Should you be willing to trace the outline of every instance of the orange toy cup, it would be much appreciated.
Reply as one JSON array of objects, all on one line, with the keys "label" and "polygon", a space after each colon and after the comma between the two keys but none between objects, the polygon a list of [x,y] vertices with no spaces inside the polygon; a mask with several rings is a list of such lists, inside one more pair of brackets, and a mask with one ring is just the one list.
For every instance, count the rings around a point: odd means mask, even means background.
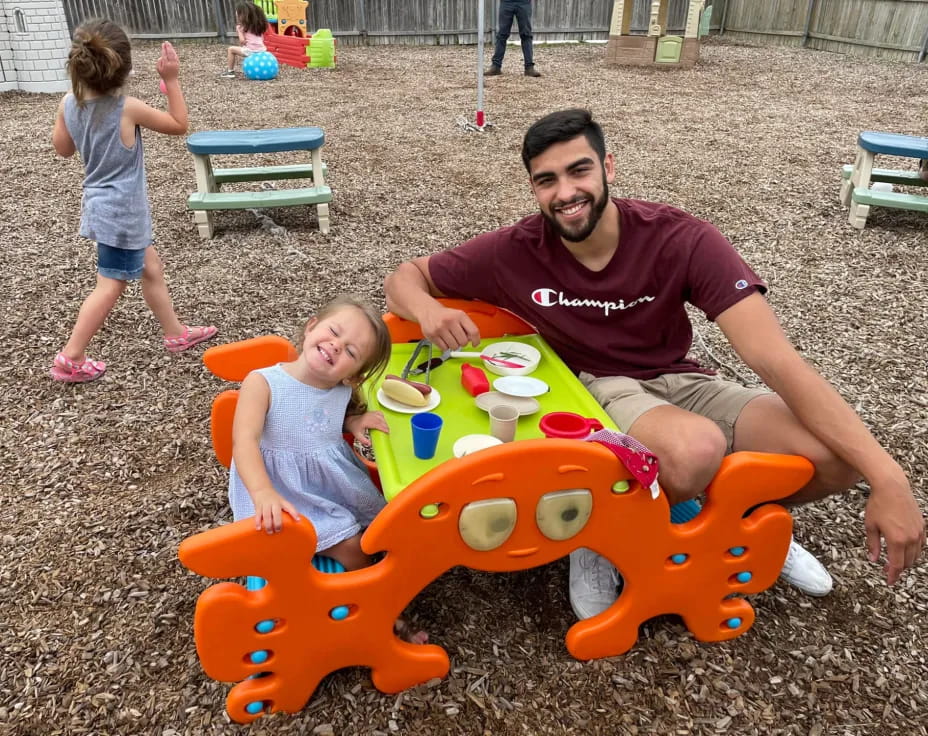
[{"label": "orange toy cup", "polygon": [[551,412],[543,416],[539,423],[539,427],[547,438],[582,439],[586,438],[591,432],[603,429],[603,425],[597,419],[584,417],[573,412]]}]

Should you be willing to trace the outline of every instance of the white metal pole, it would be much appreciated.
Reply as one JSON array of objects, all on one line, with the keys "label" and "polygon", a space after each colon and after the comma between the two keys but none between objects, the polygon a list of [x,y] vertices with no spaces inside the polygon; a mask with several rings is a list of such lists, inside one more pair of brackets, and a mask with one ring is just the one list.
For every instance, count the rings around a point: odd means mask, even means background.
[{"label": "white metal pole", "polygon": [[477,100],[476,117],[475,122],[478,129],[483,129],[485,122],[483,104],[483,94],[484,44],[484,0],[478,0],[477,38]]}]

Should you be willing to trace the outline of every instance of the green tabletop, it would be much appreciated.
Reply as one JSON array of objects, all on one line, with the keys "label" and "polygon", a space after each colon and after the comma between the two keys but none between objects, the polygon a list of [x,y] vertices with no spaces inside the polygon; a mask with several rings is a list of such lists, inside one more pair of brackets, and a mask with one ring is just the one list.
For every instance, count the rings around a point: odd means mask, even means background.
[{"label": "green tabletop", "polygon": [[[493,391],[493,381],[500,377],[487,370],[479,358],[452,358],[431,371],[430,383],[440,394],[440,403],[432,411],[442,417],[444,422],[435,456],[427,461],[414,457],[410,421],[414,414],[396,412],[380,405],[376,396],[379,380],[373,385],[368,398],[370,410],[382,410],[390,429],[389,435],[376,431],[370,434],[385,497],[390,500],[404,488],[435,466],[453,458],[452,448],[456,440],[466,434],[489,434],[489,414],[477,406],[474,398],[461,385],[461,365],[466,363],[484,370]],[[544,437],[538,425],[543,414],[555,411],[569,411],[597,419],[608,429],[616,429],[615,424],[577,378],[539,335],[509,336],[484,340],[478,348],[465,347],[465,350],[482,351],[490,344],[503,341],[524,342],[537,348],[542,355],[538,368],[530,375],[547,383],[551,390],[535,399],[540,403],[539,412],[519,418],[515,441]],[[415,348],[415,343],[393,344],[392,356],[385,373],[399,375]],[[425,351],[419,354],[422,361],[428,357]],[[409,376],[415,380],[424,380],[424,376]],[[433,355],[438,356],[441,351],[434,347]]]}]

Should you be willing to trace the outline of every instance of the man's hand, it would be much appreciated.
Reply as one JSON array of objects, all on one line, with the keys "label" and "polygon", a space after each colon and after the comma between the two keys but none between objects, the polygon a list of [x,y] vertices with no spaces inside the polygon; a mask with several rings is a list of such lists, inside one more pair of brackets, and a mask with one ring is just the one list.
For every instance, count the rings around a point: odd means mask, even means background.
[{"label": "man's hand", "polygon": [[172,44],[168,42],[163,42],[161,50],[161,54],[157,62],[156,67],[158,74],[165,82],[179,78],[179,58]]},{"label": "man's hand", "polygon": [[350,432],[356,440],[365,446],[370,446],[371,442],[367,434],[368,430],[375,429],[389,434],[389,427],[383,415],[380,411],[373,411],[346,417],[343,425],[346,432]]},{"label": "man's hand", "polygon": [[255,527],[258,531],[263,527],[268,534],[280,532],[282,528],[282,512],[286,511],[297,522],[300,517],[295,507],[272,488],[267,488],[253,493],[252,498],[255,509]]},{"label": "man's hand", "polygon": [[436,303],[438,306],[421,315],[419,321],[424,336],[441,350],[456,350],[462,348],[469,342],[476,348],[480,342],[480,335],[477,326],[464,311],[448,308]]},{"label": "man's hand", "polygon": [[879,559],[883,540],[885,540],[887,561],[883,569],[890,585],[895,584],[904,570],[914,565],[921,553],[926,541],[924,520],[907,481],[871,485],[871,493],[866,506],[865,517],[866,539],[869,559],[874,563]]}]

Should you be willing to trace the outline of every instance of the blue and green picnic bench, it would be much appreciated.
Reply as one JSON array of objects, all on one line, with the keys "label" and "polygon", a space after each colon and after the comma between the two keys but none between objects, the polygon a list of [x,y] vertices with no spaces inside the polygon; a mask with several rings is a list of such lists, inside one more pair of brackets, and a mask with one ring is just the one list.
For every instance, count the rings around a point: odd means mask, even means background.
[{"label": "blue and green picnic bench", "polygon": [[[214,230],[213,212],[217,210],[230,210],[315,205],[321,233],[327,233],[329,228],[328,204],[332,199],[331,189],[325,185],[326,167],[322,160],[321,151],[325,138],[323,129],[316,127],[255,130],[203,131],[190,135],[187,139],[187,147],[193,155],[198,191],[188,196],[187,209],[192,210],[201,238],[212,238]],[[211,157],[217,155],[274,153],[292,151],[310,151],[311,163],[229,168],[215,168]],[[223,184],[235,182],[257,182],[311,178],[313,187],[226,192],[219,190]]]},{"label": "blue and green picnic bench", "polygon": [[874,168],[874,162],[877,155],[888,155],[918,159],[923,162],[928,160],[928,138],[898,134],[864,131],[859,134],[857,142],[857,152],[854,164],[843,166],[840,200],[844,206],[849,206],[849,223],[860,230],[865,226],[871,205],[875,206],[911,210],[928,213],[928,196],[899,192],[871,187],[872,182],[886,182],[894,185],[928,187],[928,182],[916,171]]}]

